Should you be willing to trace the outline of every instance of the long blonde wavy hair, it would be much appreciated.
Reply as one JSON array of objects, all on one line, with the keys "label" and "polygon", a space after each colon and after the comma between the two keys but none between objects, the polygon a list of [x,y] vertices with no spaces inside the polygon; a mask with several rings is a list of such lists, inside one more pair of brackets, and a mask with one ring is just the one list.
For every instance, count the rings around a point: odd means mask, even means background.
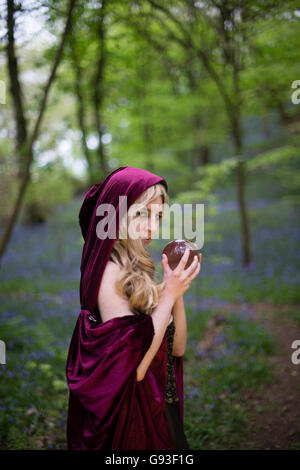
[{"label": "long blonde wavy hair", "polygon": [[[123,298],[129,301],[130,310],[136,314],[144,313],[149,315],[158,304],[159,296],[165,285],[164,281],[157,282],[156,275],[155,264],[147,250],[144,247],[142,240],[130,238],[130,234],[125,238],[117,238],[115,242],[109,259],[120,266],[121,270],[116,281],[115,287],[118,294]],[[155,199],[160,196],[162,197],[162,203],[165,211],[166,204],[168,203],[168,195],[163,184],[159,183],[149,187],[138,197],[134,203],[144,208]],[[127,233],[128,223],[130,216],[121,218],[119,229],[119,233]]]}]

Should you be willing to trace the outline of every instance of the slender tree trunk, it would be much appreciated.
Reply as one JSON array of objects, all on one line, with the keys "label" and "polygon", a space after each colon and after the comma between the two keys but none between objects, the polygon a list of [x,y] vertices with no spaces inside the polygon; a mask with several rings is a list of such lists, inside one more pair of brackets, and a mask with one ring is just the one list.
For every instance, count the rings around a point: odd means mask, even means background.
[{"label": "slender tree trunk", "polygon": [[10,78],[10,91],[13,103],[13,110],[16,126],[16,139],[15,141],[16,153],[18,157],[18,179],[21,180],[24,176],[25,169],[24,152],[24,146],[26,146],[27,134],[27,125],[24,110],[22,89],[19,79],[19,71],[18,62],[15,50],[15,42],[14,38],[15,30],[15,15],[16,7],[13,0],[7,0],[7,47],[6,45],[7,60],[8,74]]},{"label": "slender tree trunk", "polygon": [[[33,158],[33,145],[36,141],[42,120],[43,115],[45,110],[50,89],[55,77],[57,69],[61,59],[63,50],[67,36],[71,27],[72,12],[75,6],[76,0],[70,0],[69,2],[66,23],[58,49],[53,64],[43,95],[40,106],[39,112],[32,134],[28,140],[28,143],[25,154],[25,165],[22,179],[15,203],[10,217],[4,230],[0,243],[0,263],[10,238],[24,199],[26,189],[30,180],[31,165]],[[14,36],[10,39],[14,41]],[[9,80],[12,80],[11,75]]]},{"label": "slender tree trunk", "polygon": [[252,259],[250,251],[250,230],[245,198],[246,180],[246,175],[241,143],[238,135],[238,131],[234,131],[234,137],[237,162],[236,172],[237,184],[237,199],[239,210],[240,218],[242,249],[242,261],[244,268],[250,263]]},{"label": "slender tree trunk", "polygon": [[242,264],[244,268],[251,262],[252,258],[250,247],[250,233],[248,217],[245,198],[246,171],[243,159],[243,141],[241,123],[241,96],[239,86],[239,73],[237,69],[237,64],[233,64],[233,75],[234,97],[232,100],[228,94],[222,82],[210,63],[208,59],[203,52],[199,51],[199,54],[202,59],[203,63],[211,77],[215,82],[217,86],[224,103],[231,127],[232,135],[236,153],[237,163],[237,169],[236,173],[237,179],[237,200],[240,217],[241,225],[242,253]]},{"label": "slender tree trunk", "polygon": [[195,132],[195,153],[194,160],[195,158],[195,163],[194,167],[196,168],[199,166],[204,166],[210,163],[210,158],[211,150],[203,141],[202,135],[203,131],[203,119],[200,114],[196,112],[193,119]]},{"label": "slender tree trunk", "polygon": [[103,81],[104,69],[106,60],[105,55],[105,26],[104,22],[105,16],[106,0],[103,0],[101,5],[99,22],[98,33],[99,44],[100,44],[99,54],[94,81],[93,88],[94,86],[94,113],[96,126],[99,142],[97,150],[98,160],[99,160],[100,174],[97,175],[97,178],[107,175],[106,174],[109,170],[102,141],[103,132],[102,125],[102,120],[101,111],[103,99]]},{"label": "slender tree trunk", "polygon": [[242,245],[241,249],[242,261],[242,266],[246,268],[252,259],[250,244],[250,233],[245,194],[246,182],[246,173],[243,155],[243,140],[241,122],[241,112],[242,106],[240,89],[239,84],[239,66],[237,58],[232,49],[228,48],[225,54],[229,54],[229,63],[232,68],[232,76],[234,93],[232,99],[228,94],[219,76],[214,69],[205,53],[199,49],[199,54],[205,67],[217,86],[224,103],[227,114],[230,122],[232,135],[235,148],[237,163],[236,171],[237,183],[237,200],[240,217],[241,231],[241,239]]},{"label": "slender tree trunk", "polygon": [[[232,8],[225,2],[213,2],[215,7],[219,9],[220,17],[220,24],[216,26],[218,33],[223,35],[223,51],[224,63],[231,67],[233,72],[234,97],[232,98],[228,93],[226,87],[226,82],[222,79],[222,75],[217,72],[210,58],[208,50],[204,48],[196,46],[193,38],[191,34],[191,23],[186,28],[186,20],[181,21],[180,16],[169,8],[167,3],[163,2],[158,3],[154,0],[148,0],[148,2],[154,10],[164,13],[169,22],[163,22],[159,16],[160,23],[165,29],[169,39],[176,42],[187,51],[191,49],[195,51],[195,54],[201,61],[211,78],[215,83],[217,87],[224,104],[225,108],[232,130],[232,134],[237,156],[237,197],[241,223],[242,247],[242,259],[243,266],[247,266],[251,259],[250,250],[250,236],[248,219],[245,200],[245,168],[242,153],[243,149],[242,144],[242,136],[240,118],[240,113],[236,116],[236,111],[240,112],[240,103],[236,107],[235,100],[240,100],[240,93],[238,88],[239,52],[235,49],[232,34],[225,29],[225,20],[235,21],[232,15]],[[194,16],[194,10],[195,6],[192,2],[187,9],[192,19]],[[180,30],[180,34],[176,35],[173,28],[169,28],[170,21],[175,28]]]},{"label": "slender tree trunk", "polygon": [[252,259],[250,251],[250,230],[245,196],[246,184],[246,174],[243,155],[243,140],[241,124],[241,105],[242,107],[239,85],[239,72],[236,65],[233,72],[234,98],[233,100],[234,104],[232,109],[233,113],[231,116],[232,130],[237,162],[236,170],[237,184],[237,199],[240,217],[242,252],[242,266],[246,268]]},{"label": "slender tree trunk", "polygon": [[268,115],[267,111],[265,107],[263,107],[262,110],[262,116],[263,128],[264,134],[268,137],[272,136],[271,135],[271,129]]},{"label": "slender tree trunk", "polygon": [[82,68],[80,63],[80,59],[76,51],[76,47],[75,36],[70,43],[72,63],[75,74],[75,82],[74,84],[76,101],[77,105],[77,116],[79,127],[81,131],[81,142],[82,150],[86,160],[88,168],[89,180],[91,186],[93,183],[93,165],[91,153],[88,147],[87,142],[87,132],[86,121],[85,104],[83,95],[82,90]]},{"label": "slender tree trunk", "polygon": [[291,121],[290,117],[286,111],[283,102],[280,100],[278,100],[277,105],[278,112],[282,123],[285,125],[289,123]]}]

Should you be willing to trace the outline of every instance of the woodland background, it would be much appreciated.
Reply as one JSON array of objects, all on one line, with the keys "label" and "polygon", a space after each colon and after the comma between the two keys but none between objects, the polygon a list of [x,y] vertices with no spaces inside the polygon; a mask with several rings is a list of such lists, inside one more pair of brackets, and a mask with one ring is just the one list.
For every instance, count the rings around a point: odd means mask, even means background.
[{"label": "woodland background", "polygon": [[[300,144],[300,11],[296,1],[178,0],[29,1],[0,0],[0,337],[6,343],[6,364],[0,364],[0,441],[2,449],[65,449],[67,394],[65,363],[70,339],[79,311],[79,284],[82,241],[77,214],[87,189],[118,166],[127,165],[147,169],[164,177],[169,185],[170,202],[205,204],[205,232],[201,272],[185,296],[188,330],[188,346],[184,356],[185,430],[192,449],[300,449],[300,365],[292,363],[293,342],[300,339],[300,252],[299,248]],[[165,240],[154,240],[149,248],[161,274],[160,256]]]}]

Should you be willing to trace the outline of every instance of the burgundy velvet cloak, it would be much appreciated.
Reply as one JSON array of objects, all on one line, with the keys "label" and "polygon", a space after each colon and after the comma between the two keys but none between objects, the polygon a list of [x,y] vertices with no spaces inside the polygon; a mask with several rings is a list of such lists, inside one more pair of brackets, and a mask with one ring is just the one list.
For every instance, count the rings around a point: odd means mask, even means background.
[{"label": "burgundy velvet cloak", "polygon": [[[127,196],[127,210],[145,189],[161,181],[168,190],[166,180],[146,170],[125,166],[113,171],[101,182],[91,187],[87,193],[79,213],[79,221],[84,241],[81,265],[80,296],[81,308],[72,337],[69,349],[66,367],[66,374],[69,391],[69,400],[67,426],[67,436],[68,450],[171,450],[175,448],[164,414],[167,374],[167,342],[165,333],[163,340],[142,381],[136,382],[136,369],[152,343],[154,332],[152,317],[145,314],[116,317],[108,321],[102,322],[97,303],[97,297],[103,273],[115,241],[113,238],[99,239],[96,234],[96,225],[102,218],[96,215],[96,208],[103,203],[113,204],[117,214],[120,209],[119,195]],[[179,401],[180,416],[183,426],[183,357],[174,357],[174,372]],[[118,234],[118,216],[116,222]]]}]

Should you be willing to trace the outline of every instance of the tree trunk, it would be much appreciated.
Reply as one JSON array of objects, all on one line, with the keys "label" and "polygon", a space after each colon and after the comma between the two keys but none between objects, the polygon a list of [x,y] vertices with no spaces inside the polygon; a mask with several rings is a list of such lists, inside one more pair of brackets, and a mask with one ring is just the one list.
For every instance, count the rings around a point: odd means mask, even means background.
[{"label": "tree trunk", "polygon": [[268,137],[272,136],[271,135],[271,129],[268,115],[267,111],[263,106],[262,113],[262,118],[264,134]]},{"label": "tree trunk", "polygon": [[103,0],[101,5],[99,22],[98,35],[100,46],[99,56],[93,85],[94,89],[94,110],[95,120],[99,143],[97,150],[98,159],[99,163],[99,174],[97,174],[97,179],[104,177],[107,173],[109,169],[106,159],[104,148],[102,141],[103,132],[102,125],[102,119],[101,112],[103,97],[103,79],[105,63],[105,23],[104,25],[105,13],[106,2],[107,1]]},{"label": "tree trunk", "polygon": [[19,69],[15,49],[15,41],[14,37],[15,33],[15,7],[14,0],[7,0],[7,47],[6,45],[8,74],[10,79],[10,89],[13,105],[13,110],[16,126],[16,139],[15,143],[16,153],[18,157],[18,179],[21,181],[24,176],[25,170],[24,152],[23,149],[26,144],[27,134],[27,124],[24,111],[23,99],[23,95],[19,78]]},{"label": "tree trunk", "polygon": [[[72,12],[74,8],[76,0],[70,0],[68,8],[66,24],[62,36],[47,83],[43,95],[38,116],[31,136],[26,147],[25,158],[25,164],[23,176],[12,213],[4,230],[0,243],[0,263],[10,238],[24,199],[25,192],[30,179],[30,174],[33,157],[33,146],[37,138],[48,97],[50,89],[55,77],[57,69],[61,59],[63,50],[67,36],[71,27]],[[10,39],[14,41],[14,36]],[[24,144],[21,151],[25,148]],[[14,79],[10,76],[10,80]]]},{"label": "tree trunk", "polygon": [[290,117],[286,111],[284,105],[282,101],[278,100],[277,107],[278,111],[281,121],[284,125],[288,124],[291,120]]},{"label": "tree trunk", "polygon": [[241,129],[240,121],[237,113],[232,117],[233,127],[233,133],[235,149],[236,153],[237,165],[236,169],[237,197],[238,206],[239,210],[240,218],[242,249],[242,263],[243,267],[247,267],[252,259],[250,251],[250,233],[248,217],[245,198],[246,180],[245,169],[243,157]]},{"label": "tree trunk", "polygon": [[88,168],[89,180],[90,185],[94,184],[93,183],[93,164],[91,154],[87,144],[87,132],[86,123],[85,106],[84,99],[82,91],[82,70],[80,62],[76,49],[75,36],[70,43],[72,61],[75,74],[75,94],[77,105],[77,114],[78,124],[81,131],[81,142],[82,150],[86,160]]},{"label": "tree trunk", "polygon": [[196,112],[193,119],[195,132],[195,157],[194,155],[195,163],[195,167],[207,165],[210,161],[211,150],[203,140],[201,136],[202,132],[203,123],[203,119],[200,114]]}]

